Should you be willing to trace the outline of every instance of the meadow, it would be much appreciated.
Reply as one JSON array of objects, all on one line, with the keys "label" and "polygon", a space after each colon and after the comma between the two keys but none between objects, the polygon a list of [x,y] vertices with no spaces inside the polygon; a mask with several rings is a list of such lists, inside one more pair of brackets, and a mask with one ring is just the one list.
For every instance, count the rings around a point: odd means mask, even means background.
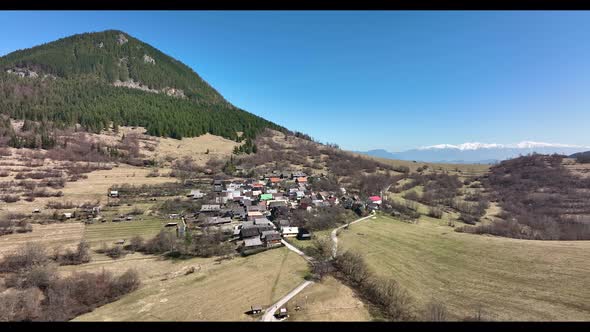
[{"label": "meadow", "polygon": [[590,292],[588,276],[590,272],[590,241],[535,241],[476,235],[456,232],[443,221],[422,216],[417,224],[404,223],[385,215],[355,224],[340,233],[339,247],[360,252],[376,273],[396,280],[416,298],[415,308],[418,312],[431,300],[444,302],[452,319],[459,320],[474,314],[480,307],[485,320],[590,320]]}]

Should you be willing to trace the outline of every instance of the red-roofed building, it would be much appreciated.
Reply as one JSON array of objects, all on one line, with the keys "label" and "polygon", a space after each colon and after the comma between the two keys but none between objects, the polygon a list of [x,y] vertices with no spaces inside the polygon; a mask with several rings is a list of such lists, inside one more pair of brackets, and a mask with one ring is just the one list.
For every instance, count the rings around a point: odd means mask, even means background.
[{"label": "red-roofed building", "polygon": [[307,183],[307,177],[299,177],[296,179],[296,183]]},{"label": "red-roofed building", "polygon": [[371,196],[370,198],[369,196],[369,201],[370,199],[371,203],[378,204],[382,204],[382,200],[380,196]]}]

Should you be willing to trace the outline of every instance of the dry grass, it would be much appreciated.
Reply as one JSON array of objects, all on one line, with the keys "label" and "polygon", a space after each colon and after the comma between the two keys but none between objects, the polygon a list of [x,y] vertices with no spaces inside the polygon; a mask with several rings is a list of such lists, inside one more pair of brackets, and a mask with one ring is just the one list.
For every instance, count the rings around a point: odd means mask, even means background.
[{"label": "dry grass", "polygon": [[[239,257],[216,264],[213,259],[195,259],[180,261],[159,261],[153,258],[143,260],[135,254],[119,262],[104,264],[105,269],[110,269],[119,264],[124,264],[126,268],[136,266],[140,269],[140,274],[146,278],[141,288],[117,301],[99,308],[74,320],[83,321],[250,321],[255,319],[245,314],[252,305],[269,306],[300,283],[308,269],[306,263],[301,257],[285,248],[279,248],[243,258]],[[166,272],[180,271],[186,265],[199,266],[197,272],[161,281]],[[100,264],[96,263],[91,269],[101,269]]]},{"label": "dry grass", "polygon": [[33,231],[29,233],[25,233],[5,235],[0,237],[0,258],[7,254],[11,253],[28,243],[36,242],[43,245],[50,250],[56,248],[60,247],[64,249],[69,248],[74,249],[83,237],[84,231],[84,224],[80,223],[59,223],[45,225],[33,224]]},{"label": "dry grass", "polygon": [[[361,300],[357,298],[352,289],[342,283],[333,277],[327,277],[320,283],[316,283],[309,286],[287,303],[287,307],[290,316],[288,321],[367,321],[371,320],[371,315]],[[300,311],[295,311],[295,306],[301,306]]]},{"label": "dry grass", "polygon": [[[179,140],[168,138],[158,138],[159,142],[153,156],[157,159],[173,158],[178,159],[187,156],[192,157],[198,165],[204,165],[207,161],[213,157],[228,157],[232,154],[234,147],[240,144],[222,137],[209,134],[206,134],[198,137],[186,138]],[[209,150],[208,154],[205,153]]]},{"label": "dry grass", "polygon": [[339,244],[344,248],[352,249],[363,254],[373,269],[379,274],[392,277],[400,282],[417,300],[418,307],[423,306],[433,297],[445,303],[455,320],[475,313],[473,308],[481,304],[487,318],[497,320],[590,320],[590,289],[588,283],[590,252],[590,241],[534,241],[475,235],[455,232],[441,221],[422,216],[418,224],[410,224],[381,216],[351,226],[350,230],[342,232]]},{"label": "dry grass", "polygon": [[110,246],[114,242],[118,240],[124,239],[128,241],[133,237],[137,235],[141,236],[146,240],[156,235],[168,221],[164,220],[156,219],[152,217],[142,217],[142,220],[136,220],[130,221],[97,223],[85,226],[84,239],[89,242],[92,247],[96,247],[105,243]]}]

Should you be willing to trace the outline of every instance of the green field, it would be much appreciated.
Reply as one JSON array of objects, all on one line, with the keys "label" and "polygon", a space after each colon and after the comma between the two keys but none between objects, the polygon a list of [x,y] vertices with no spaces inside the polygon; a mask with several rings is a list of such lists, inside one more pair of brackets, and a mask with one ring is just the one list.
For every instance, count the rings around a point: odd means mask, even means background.
[{"label": "green field", "polygon": [[468,234],[455,232],[441,221],[423,216],[417,224],[404,223],[388,217],[381,216],[351,226],[349,230],[341,232],[339,245],[346,249],[352,249],[363,254],[376,273],[396,279],[416,298],[416,312],[433,298],[445,303],[453,319],[461,319],[468,315],[474,315],[476,306],[481,306],[485,319],[498,320],[590,320],[590,241],[532,241]]},{"label": "green field", "polygon": [[[141,288],[117,301],[98,308],[92,312],[78,317],[74,320],[87,321],[245,321],[258,319],[244,314],[249,310],[251,305],[260,305],[265,308],[271,305],[303,281],[303,277],[308,273],[308,266],[304,259],[286,248],[282,247],[246,257],[237,257],[231,260],[218,263],[212,258],[198,258],[180,261],[158,260],[149,255],[141,256],[136,254],[118,262],[90,265],[90,269],[97,270],[102,268],[122,270],[117,265],[139,269],[141,275],[147,279]],[[198,267],[198,271],[192,274],[178,276],[164,281],[157,277],[189,265]]]},{"label": "green field", "polygon": [[155,236],[163,227],[169,221],[152,217],[140,216],[143,220],[139,220],[116,222],[109,222],[91,224],[85,226],[84,239],[89,242],[93,246],[97,246],[103,243],[109,245],[118,240],[124,239],[128,240],[137,235],[141,236],[145,239]]}]

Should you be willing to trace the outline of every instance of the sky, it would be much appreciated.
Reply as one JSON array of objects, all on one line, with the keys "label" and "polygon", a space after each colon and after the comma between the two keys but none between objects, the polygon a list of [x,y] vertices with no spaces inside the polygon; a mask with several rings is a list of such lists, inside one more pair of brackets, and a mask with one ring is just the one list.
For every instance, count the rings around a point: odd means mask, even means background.
[{"label": "sky", "polygon": [[118,29],[148,43],[191,67],[234,105],[291,129],[303,132],[322,142],[336,143],[343,149],[361,151],[375,149],[399,151],[427,145],[475,142],[510,144],[524,140],[590,146],[590,12],[544,11],[491,12],[477,11],[129,11],[28,11],[24,12],[2,11],[0,15],[0,55],[78,33]]}]

